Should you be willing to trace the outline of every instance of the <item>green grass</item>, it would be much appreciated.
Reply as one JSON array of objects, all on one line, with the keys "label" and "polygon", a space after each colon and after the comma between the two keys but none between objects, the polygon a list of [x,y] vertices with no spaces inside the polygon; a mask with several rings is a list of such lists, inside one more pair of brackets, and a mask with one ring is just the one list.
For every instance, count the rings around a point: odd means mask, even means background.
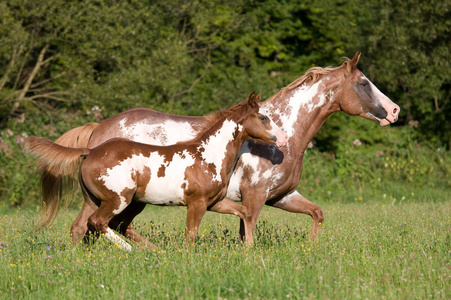
[{"label": "green grass", "polygon": [[256,233],[256,246],[247,250],[237,239],[237,217],[208,213],[203,220],[196,245],[193,249],[187,248],[183,241],[185,209],[176,207],[149,207],[135,220],[139,230],[158,246],[159,250],[135,249],[130,253],[123,252],[103,238],[93,245],[71,248],[69,240],[69,228],[78,211],[73,209],[61,212],[55,225],[47,231],[35,231],[38,213],[30,210],[13,211],[0,207],[0,266],[0,299],[60,299],[181,298],[185,299],[218,298],[280,299],[284,298],[363,299],[450,299],[451,207],[449,199],[438,200],[426,199],[407,200],[401,203],[376,198],[352,203],[321,203],[326,218],[319,243],[312,243],[307,240],[312,221],[307,216],[287,213],[277,209],[265,208],[260,216]]}]

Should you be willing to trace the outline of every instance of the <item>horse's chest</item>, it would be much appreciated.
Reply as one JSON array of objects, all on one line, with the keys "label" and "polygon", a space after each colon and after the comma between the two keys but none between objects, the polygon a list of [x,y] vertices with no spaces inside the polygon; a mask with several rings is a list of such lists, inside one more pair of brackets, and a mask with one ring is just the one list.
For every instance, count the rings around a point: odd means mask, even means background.
[{"label": "horse's chest", "polygon": [[267,161],[249,153],[243,153],[232,175],[227,192],[227,197],[235,201],[240,201],[242,196],[241,192],[247,189],[257,190],[262,190],[269,195],[270,191],[279,186],[286,176],[285,172],[278,166],[268,166]]}]

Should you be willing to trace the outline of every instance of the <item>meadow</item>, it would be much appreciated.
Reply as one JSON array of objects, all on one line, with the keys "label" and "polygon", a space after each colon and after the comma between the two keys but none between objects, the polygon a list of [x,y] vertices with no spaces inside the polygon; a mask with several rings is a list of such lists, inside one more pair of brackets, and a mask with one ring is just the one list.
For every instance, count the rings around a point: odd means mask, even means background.
[{"label": "meadow", "polygon": [[[159,299],[279,299],[283,298],[306,299],[450,299],[451,257],[451,151],[419,139],[415,126],[381,128],[376,124],[357,118],[344,118],[344,114],[331,118],[306,151],[302,178],[298,187],[303,195],[321,206],[325,219],[318,244],[308,240],[312,223],[309,216],[293,214],[271,208],[264,208],[257,224],[254,248],[246,248],[237,238],[238,222],[237,217],[207,213],[203,220],[195,247],[188,247],[184,242],[185,208],[148,206],[136,219],[135,227],[159,248],[155,251],[137,248],[128,254],[102,238],[92,245],[82,244],[72,247],[69,237],[70,226],[79,212],[81,203],[76,201],[66,210],[62,210],[54,225],[46,231],[38,231],[40,190],[37,176],[32,176],[32,159],[21,152],[23,140],[29,135],[48,136],[54,139],[72,126],[62,115],[51,128],[38,123],[18,123],[10,129],[0,130],[0,252],[0,299],[73,299],[77,298],[112,299],[148,298]],[[338,131],[334,129],[337,122],[345,122],[349,128]],[[324,141],[336,141],[336,147],[325,148]],[[87,121],[81,112],[78,117],[83,124]]]},{"label": "meadow", "polygon": [[92,299],[168,298],[173,299],[280,299],[284,298],[305,299],[450,299],[451,211],[449,195],[427,197],[408,194],[402,200],[382,195],[359,201],[333,201],[318,202],[324,211],[325,219],[319,242],[314,244],[308,240],[311,224],[310,216],[292,214],[272,208],[264,208],[257,224],[256,245],[248,249],[237,239],[238,221],[237,217],[207,213],[202,222],[195,247],[187,247],[183,239],[185,216],[185,209],[180,207],[161,207],[149,206],[136,218],[135,227],[158,246],[158,250],[134,248],[130,253],[124,252],[102,237],[94,244],[82,244],[72,247],[69,238],[69,227],[78,213],[77,207],[63,210],[52,227],[45,231],[36,231],[39,219],[37,209],[13,209],[4,205],[0,207],[0,263],[3,269],[0,273],[0,299],[78,299],[82,297]]}]

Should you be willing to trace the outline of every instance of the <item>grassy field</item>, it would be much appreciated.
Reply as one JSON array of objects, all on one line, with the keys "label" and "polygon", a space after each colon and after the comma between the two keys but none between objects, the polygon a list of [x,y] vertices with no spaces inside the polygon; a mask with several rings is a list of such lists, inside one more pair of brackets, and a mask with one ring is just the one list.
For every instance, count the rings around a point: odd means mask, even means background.
[{"label": "grassy field", "polygon": [[130,253],[123,252],[103,238],[93,245],[71,248],[69,240],[69,227],[79,211],[71,209],[61,212],[55,225],[47,231],[35,232],[38,212],[29,210],[12,211],[4,207],[0,209],[0,263],[3,269],[0,273],[0,299],[77,299],[164,298],[179,299],[218,298],[279,299],[285,298],[306,299],[314,298],[329,299],[450,299],[451,273],[451,207],[449,199],[406,199],[400,203],[381,198],[345,204],[320,203],[326,219],[319,243],[312,243],[307,239],[312,222],[308,216],[292,214],[270,208],[264,209],[258,223],[255,248],[247,249],[237,240],[237,217],[207,213],[202,223],[197,244],[193,249],[187,248],[183,241],[185,209],[177,207],[149,207],[135,220],[139,230],[158,246],[160,250],[135,249]]}]

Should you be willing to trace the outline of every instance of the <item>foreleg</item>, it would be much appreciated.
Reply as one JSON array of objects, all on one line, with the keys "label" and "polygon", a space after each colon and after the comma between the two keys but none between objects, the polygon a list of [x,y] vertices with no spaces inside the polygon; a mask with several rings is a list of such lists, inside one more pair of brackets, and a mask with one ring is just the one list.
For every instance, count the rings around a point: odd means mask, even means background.
[{"label": "foreleg", "polygon": [[250,189],[242,192],[242,204],[246,207],[247,213],[247,217],[240,219],[240,237],[248,246],[252,246],[254,243],[253,239],[253,235],[258,217],[265,203],[266,197],[266,192],[264,191],[254,189]]},{"label": "foreleg", "polygon": [[241,218],[242,219],[246,219],[248,214],[247,215],[247,211],[246,207],[226,197],[222,200],[216,203],[216,204],[209,208],[209,210],[215,212],[223,214],[232,214],[237,216]]},{"label": "foreleg", "polygon": [[187,205],[187,213],[186,228],[185,235],[186,239],[189,244],[193,244],[195,241],[197,236],[197,232],[199,228],[201,220],[207,209],[206,200],[205,202],[200,202],[194,203]]}]

